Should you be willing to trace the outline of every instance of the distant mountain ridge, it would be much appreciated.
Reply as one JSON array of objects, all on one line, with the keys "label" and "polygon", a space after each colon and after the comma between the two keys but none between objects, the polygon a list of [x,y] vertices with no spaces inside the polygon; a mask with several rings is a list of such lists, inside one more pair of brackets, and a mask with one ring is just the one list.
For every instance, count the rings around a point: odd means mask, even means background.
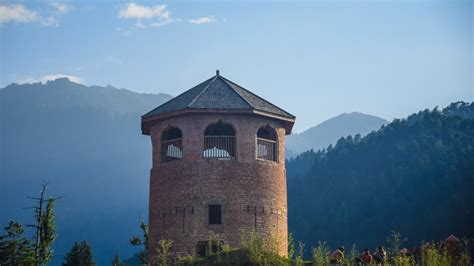
[{"label": "distant mountain ridge", "polygon": [[88,240],[94,251],[94,256],[98,265],[108,265],[116,249],[123,256],[129,256],[138,250],[128,243],[129,236],[138,232],[138,223],[140,219],[147,220],[148,184],[149,172],[151,164],[151,146],[148,139],[140,134],[140,116],[171,98],[165,94],[145,94],[112,87],[88,86],[72,82],[67,79],[58,79],[45,83],[23,84],[12,84],[0,89],[0,203],[0,224],[2,228],[13,218],[24,224],[31,223],[32,212],[22,209],[33,204],[24,197],[35,196],[43,180],[50,183],[49,194],[64,197],[56,204],[57,226],[59,235],[55,248],[55,255],[52,265],[59,265],[74,241]]},{"label": "distant mountain ridge", "polygon": [[374,130],[378,130],[383,125],[388,123],[388,121],[382,118],[376,116],[355,112],[350,113],[344,113],[325,121],[298,134],[293,134],[286,137],[286,157],[291,158],[298,154],[312,149],[317,150],[327,148],[330,144],[335,145],[338,140],[342,137],[359,134],[364,136]]},{"label": "distant mountain ridge", "polygon": [[157,94],[152,94],[138,93],[125,89],[119,89],[109,85],[107,87],[99,86],[87,86],[77,83],[71,81],[67,78],[60,78],[46,83],[20,84],[14,83],[0,89],[0,94],[3,99],[2,108],[6,111],[16,107],[11,104],[19,104],[26,107],[47,109],[52,110],[61,110],[74,108],[98,111],[104,111],[111,115],[125,115],[131,113],[142,113],[152,108],[156,107],[156,104],[171,99],[171,95],[161,93]]},{"label": "distant mountain ridge", "polygon": [[451,234],[468,239],[474,237],[474,214],[473,210],[474,196],[472,189],[474,185],[474,103],[456,102],[443,109],[423,110],[404,119],[397,119],[364,137],[350,136],[339,139],[335,145],[323,150],[305,152],[287,162],[288,205],[289,214],[289,229],[294,235],[295,239],[302,240],[309,246],[316,245],[318,240],[325,241],[333,248],[342,245],[351,246],[354,242],[361,248],[373,249],[385,242],[383,237],[390,234],[392,229],[409,238],[404,247],[418,247],[421,242],[445,238]]},{"label": "distant mountain ridge", "polygon": [[[4,227],[11,218],[25,224],[31,223],[32,211],[22,209],[31,206],[32,202],[24,197],[36,195],[43,180],[50,182],[50,195],[64,197],[56,204],[57,228],[59,233],[52,265],[59,265],[74,241],[88,240],[94,251],[94,257],[98,265],[109,265],[116,250],[124,259],[138,251],[128,241],[131,235],[139,234],[138,221],[147,219],[149,175],[151,164],[150,138],[140,135],[140,116],[171,98],[165,94],[144,94],[111,87],[85,86],[62,78],[48,83],[12,84],[0,90],[0,227]],[[471,189],[472,179],[464,186],[432,178],[420,179],[419,187],[411,184],[417,176],[413,174],[408,181],[398,181],[398,175],[417,170],[438,165],[443,166],[448,178],[453,170],[460,174],[460,165],[451,164],[452,168],[445,167],[448,158],[457,162],[472,162],[472,147],[472,137],[468,145],[456,145],[459,132],[465,141],[472,133],[472,122],[462,121],[457,117],[474,117],[473,104],[455,103],[437,112],[424,110],[401,121],[397,120],[364,138],[345,136],[365,133],[359,125],[349,133],[339,126],[331,126],[331,121],[338,125],[352,125],[345,117],[363,118],[357,121],[366,121],[366,115],[353,113],[330,119],[323,124],[336,140],[324,157],[321,152],[307,151],[287,163],[289,228],[299,240],[304,240],[309,248],[318,239],[326,240],[333,246],[347,240],[372,246],[373,242],[360,242],[369,236],[362,231],[360,217],[377,217],[388,214],[386,208],[371,208],[372,214],[359,207],[374,204],[373,195],[392,195],[394,200],[406,204],[395,211],[405,211],[410,204],[422,202],[415,192],[419,191],[422,196],[435,188],[440,199],[455,199],[456,207],[460,205],[455,193],[444,193],[447,188]],[[386,148],[414,150],[432,149],[438,152],[415,157],[411,154],[385,153]],[[370,225],[392,223],[376,232],[382,241],[387,230],[395,229],[392,217],[380,221],[369,220]],[[413,211],[400,231],[419,219],[417,212]],[[368,132],[379,129],[382,121],[375,118],[373,124],[368,123]],[[319,134],[308,132],[299,134],[310,140],[322,139]],[[391,163],[385,171],[380,164],[373,164],[376,159]],[[439,210],[447,210],[450,205],[445,201],[434,217],[439,217]],[[425,138],[423,133],[442,132],[432,138]],[[371,151],[372,147],[377,147],[367,159],[360,155]],[[383,197],[381,203],[389,202],[393,211],[391,197]],[[459,217],[468,217],[472,222],[472,214],[458,213]],[[416,163],[416,167],[406,167],[406,161]],[[344,207],[354,205],[354,199],[358,199],[358,206],[351,208]],[[425,177],[435,177],[436,171],[431,171]],[[425,130],[424,124],[437,130]],[[472,171],[472,163],[463,165]],[[369,190],[368,199],[362,191]],[[361,215],[351,221],[354,214]],[[367,172],[370,167],[380,167]],[[419,138],[425,142],[413,142]],[[429,225],[436,226],[437,220]]]},{"label": "distant mountain ridge", "polygon": [[[93,247],[98,264],[109,264],[109,257],[118,249],[123,256],[127,256],[138,250],[129,245],[128,238],[138,227],[138,220],[147,218],[148,186],[148,179],[151,162],[151,146],[148,139],[140,134],[140,116],[170,99],[171,95],[137,93],[124,89],[118,89],[111,86],[87,86],[72,82],[65,77],[44,83],[22,84],[12,84],[0,89],[0,202],[9,202],[0,213],[0,226],[5,225],[12,217],[23,223],[30,223],[32,214],[21,209],[32,204],[24,197],[35,196],[43,180],[50,182],[50,191],[52,195],[59,195],[65,197],[57,204],[58,228],[60,235],[57,242],[54,265],[60,263],[64,254],[71,246],[73,241],[87,239]],[[343,136],[348,132],[337,133],[335,139]],[[312,134],[303,133],[299,135],[312,137]]]}]

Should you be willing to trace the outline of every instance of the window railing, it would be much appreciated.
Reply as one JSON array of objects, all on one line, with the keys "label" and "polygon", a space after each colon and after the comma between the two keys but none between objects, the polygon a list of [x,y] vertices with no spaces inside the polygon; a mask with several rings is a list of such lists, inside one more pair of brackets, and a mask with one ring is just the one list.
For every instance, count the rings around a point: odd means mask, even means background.
[{"label": "window railing", "polygon": [[236,151],[235,136],[222,136],[204,136],[204,145],[203,158],[214,158],[226,160],[235,159]]},{"label": "window railing", "polygon": [[271,161],[277,161],[277,145],[276,141],[269,140],[267,139],[257,138],[257,158],[259,159]]},{"label": "window railing", "polygon": [[162,162],[168,162],[178,160],[182,158],[182,140],[183,139],[179,138],[178,139],[174,139],[161,142],[161,146]]}]

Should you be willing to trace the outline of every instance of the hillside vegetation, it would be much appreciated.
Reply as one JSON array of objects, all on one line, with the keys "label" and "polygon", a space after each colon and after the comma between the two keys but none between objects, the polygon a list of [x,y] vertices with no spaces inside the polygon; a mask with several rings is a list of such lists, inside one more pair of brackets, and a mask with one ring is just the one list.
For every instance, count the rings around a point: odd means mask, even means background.
[{"label": "hillside vegetation", "polygon": [[344,113],[325,121],[298,134],[292,134],[286,137],[286,158],[292,158],[301,153],[312,149],[317,150],[325,148],[330,144],[335,145],[339,138],[345,136],[359,134],[363,137],[372,131],[380,129],[381,126],[388,123],[388,121],[379,117],[361,113],[353,112],[351,113]]},{"label": "hillside vegetation", "polygon": [[112,87],[86,86],[72,82],[67,79],[58,79],[47,83],[21,84],[12,84],[0,90],[0,201],[7,204],[2,204],[0,214],[0,224],[2,228],[13,218],[24,224],[31,223],[31,213],[23,209],[32,205],[26,196],[35,196],[43,181],[49,182],[51,194],[63,197],[57,203],[58,225],[59,235],[52,264],[59,264],[74,241],[88,240],[97,254],[96,259],[100,266],[108,263],[115,250],[119,250],[125,255],[132,254],[134,249],[127,243],[139,219],[147,219],[148,179],[151,162],[151,146],[148,138],[141,135],[140,126],[140,116],[172,97],[165,94],[142,94],[123,89],[117,89]]},{"label": "hillside vegetation", "polygon": [[383,236],[389,235],[393,229],[408,237],[408,246],[415,246],[420,244],[422,240],[442,239],[451,234],[470,237],[474,236],[474,127],[474,103],[453,103],[443,110],[425,110],[401,120],[397,120],[362,138],[358,135],[341,138],[334,147],[330,145],[327,149],[306,152],[287,163],[289,227],[296,239],[304,241],[308,246],[316,246],[318,240],[325,240],[332,247],[343,244],[350,247],[352,243],[356,243],[362,248],[374,248],[383,242]]}]

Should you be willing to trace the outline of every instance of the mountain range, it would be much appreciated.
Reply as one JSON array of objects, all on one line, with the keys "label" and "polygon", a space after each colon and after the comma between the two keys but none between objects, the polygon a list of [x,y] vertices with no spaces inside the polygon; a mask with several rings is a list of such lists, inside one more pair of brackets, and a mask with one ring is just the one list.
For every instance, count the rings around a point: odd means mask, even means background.
[{"label": "mountain range", "polygon": [[335,144],[340,137],[344,136],[360,134],[361,136],[365,136],[372,131],[377,130],[383,125],[388,123],[388,121],[379,117],[356,112],[344,113],[325,121],[298,134],[293,134],[286,137],[286,157],[291,158],[301,153],[312,149],[316,151]]},{"label": "mountain range", "polygon": [[[62,78],[45,83],[23,84],[12,84],[0,89],[0,227],[4,227],[11,218],[23,224],[31,224],[33,213],[28,207],[35,203],[26,197],[38,195],[43,180],[49,183],[48,195],[62,197],[56,204],[57,227],[59,234],[55,247],[55,255],[52,265],[59,265],[75,241],[87,240],[92,245],[97,265],[108,265],[117,250],[124,259],[132,255],[139,250],[129,244],[130,236],[140,233],[138,221],[147,219],[149,172],[151,164],[151,146],[149,138],[140,134],[140,116],[171,98],[168,94],[145,94],[107,86],[85,86]],[[327,150],[328,145],[339,147],[341,137],[358,134],[357,139],[372,139],[374,135],[387,131],[388,121],[377,117],[357,113],[341,114],[302,133],[288,136],[287,145],[291,159],[287,166],[289,201],[290,210],[289,215],[290,230],[303,240],[305,235],[312,235],[308,228],[318,227],[321,238],[336,234],[337,228],[331,227],[310,215],[305,216],[300,207],[318,205],[322,198],[312,198],[311,194],[326,195],[328,202],[336,201],[336,194],[332,189],[319,194],[320,188],[314,184],[314,176],[321,174],[313,169],[316,151],[325,148],[325,153],[333,154]],[[463,118],[474,114],[468,110],[451,108],[445,112],[455,116],[463,112]],[[416,123],[421,116],[407,118],[406,123]],[[345,167],[343,161],[339,161],[337,169]],[[300,197],[298,191],[307,196],[306,201]],[[339,238],[334,237],[326,240],[336,242]],[[331,216],[338,219],[348,219],[348,217]],[[351,196],[349,188],[345,193]],[[326,209],[318,209],[319,214]],[[314,190],[305,190],[305,186]]]},{"label": "mountain range", "polygon": [[424,241],[442,240],[452,234],[460,238],[472,239],[474,235],[474,197],[472,191],[474,187],[474,103],[456,102],[443,109],[423,110],[404,119],[398,119],[363,137],[359,135],[340,138],[335,145],[319,151],[307,151],[290,160],[287,164],[289,227],[295,238],[303,241],[308,246],[316,246],[319,240],[324,241],[333,249],[341,245],[351,247],[353,243],[357,244],[359,249],[368,248],[373,250],[380,245],[386,245],[385,238],[395,231],[407,238],[407,242],[402,243],[403,247],[412,248],[420,245]]},{"label": "mountain range", "polygon": [[138,250],[129,244],[130,236],[139,232],[139,220],[147,220],[147,213],[149,172],[151,164],[151,147],[149,138],[142,136],[140,129],[140,116],[171,98],[165,94],[142,94],[123,89],[117,89],[112,87],[86,86],[72,82],[67,79],[58,79],[47,83],[23,84],[12,84],[0,90],[0,130],[1,134],[0,165],[0,226],[5,227],[9,219],[15,219],[24,224],[31,224],[33,212],[25,208],[31,206],[35,203],[25,197],[37,197],[43,181],[49,182],[48,195],[63,197],[56,204],[57,227],[59,234],[55,247],[54,265],[60,264],[74,241],[88,240],[94,250],[95,258],[99,265],[108,265],[116,249],[125,257]]}]

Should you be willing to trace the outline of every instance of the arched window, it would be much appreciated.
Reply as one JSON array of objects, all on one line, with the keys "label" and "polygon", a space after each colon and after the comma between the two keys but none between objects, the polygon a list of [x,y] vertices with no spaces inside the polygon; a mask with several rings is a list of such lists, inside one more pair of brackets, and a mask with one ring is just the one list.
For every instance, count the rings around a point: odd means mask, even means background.
[{"label": "arched window", "polygon": [[235,139],[235,132],[231,125],[223,124],[220,120],[218,123],[207,127],[205,131],[204,138],[204,146],[203,157],[208,158],[214,158],[226,160],[235,159],[236,150]]},{"label": "arched window", "polygon": [[258,129],[257,134],[257,158],[259,159],[273,161],[278,162],[277,136],[275,130],[267,126],[268,127],[262,127]]},{"label": "arched window", "polygon": [[161,141],[161,150],[162,162],[167,162],[182,159],[182,134],[180,128],[173,127],[168,129],[162,134]]}]

